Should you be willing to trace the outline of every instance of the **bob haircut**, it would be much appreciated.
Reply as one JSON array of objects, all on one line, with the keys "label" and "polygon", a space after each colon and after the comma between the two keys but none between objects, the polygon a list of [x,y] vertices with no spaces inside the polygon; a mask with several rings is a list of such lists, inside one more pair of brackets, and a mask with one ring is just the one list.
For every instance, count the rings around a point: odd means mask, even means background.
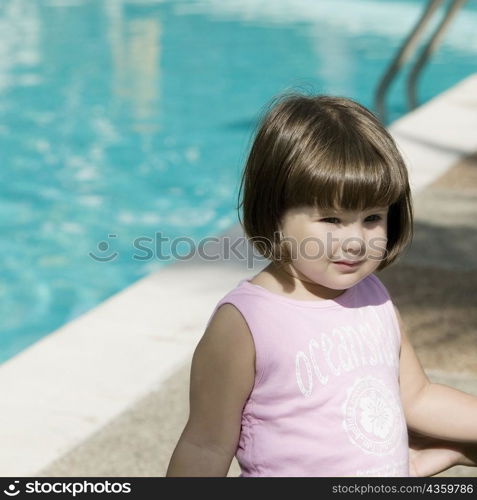
[{"label": "bob haircut", "polygon": [[[319,95],[308,96],[295,91],[273,98],[260,122],[244,168],[239,191],[239,218],[246,235],[261,255],[277,263],[291,262],[289,253],[277,236],[281,234],[280,227],[284,213],[290,209],[300,207],[314,207],[319,210],[364,210],[375,207],[389,206],[387,243],[385,255],[377,269],[379,271],[390,265],[410,242],[413,236],[413,210],[407,169],[394,141],[375,115],[358,103],[348,98]],[[240,218],[240,207],[243,207],[243,222]]]}]

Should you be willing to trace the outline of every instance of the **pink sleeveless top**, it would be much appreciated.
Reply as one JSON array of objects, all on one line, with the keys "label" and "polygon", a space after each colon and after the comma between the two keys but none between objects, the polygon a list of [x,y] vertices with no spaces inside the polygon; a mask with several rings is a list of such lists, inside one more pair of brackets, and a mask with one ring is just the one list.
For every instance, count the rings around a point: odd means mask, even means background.
[{"label": "pink sleeveless top", "polygon": [[384,285],[373,273],[336,298],[318,301],[299,300],[277,294],[244,279],[218,302],[209,320],[221,304],[230,303],[238,309],[247,323],[255,344],[256,368],[254,387],[243,409],[241,431],[236,457],[241,469],[240,477],[277,476],[283,477],[346,476],[409,476],[408,434],[399,391],[399,370],[400,330],[391,299]]}]

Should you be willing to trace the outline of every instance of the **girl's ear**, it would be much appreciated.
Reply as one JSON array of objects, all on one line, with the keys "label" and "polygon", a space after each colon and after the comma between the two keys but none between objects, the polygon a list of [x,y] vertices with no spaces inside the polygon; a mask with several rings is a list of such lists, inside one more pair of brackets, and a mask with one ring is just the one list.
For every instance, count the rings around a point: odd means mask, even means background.
[{"label": "girl's ear", "polygon": [[279,226],[278,235],[279,237],[278,244],[280,259],[283,263],[288,263],[292,262],[292,257],[296,252],[296,250],[293,250],[293,244],[288,240],[286,240],[281,228]]}]

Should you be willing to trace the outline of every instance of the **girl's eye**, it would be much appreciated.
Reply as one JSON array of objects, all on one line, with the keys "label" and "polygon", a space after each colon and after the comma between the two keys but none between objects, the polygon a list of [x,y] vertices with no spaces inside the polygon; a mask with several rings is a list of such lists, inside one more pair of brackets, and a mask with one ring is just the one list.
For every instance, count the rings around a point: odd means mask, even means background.
[{"label": "girl's eye", "polygon": [[322,220],[322,221],[327,222],[332,224],[335,222],[329,222],[335,220],[340,220],[336,218],[325,218],[323,219]]},{"label": "girl's eye", "polygon": [[380,216],[376,214],[374,215],[372,215],[367,218],[372,217],[376,217],[376,219],[373,219],[375,220],[370,222],[374,222],[376,221],[381,220],[381,216]]},{"label": "girl's eye", "polygon": [[[332,224],[336,223],[333,221],[339,221],[339,219],[335,217],[332,217],[328,218],[320,219],[324,222],[330,223]],[[374,217],[377,219],[372,220],[368,220],[368,222],[375,222],[381,220],[381,216],[380,216],[376,214],[368,217],[367,219]]]}]

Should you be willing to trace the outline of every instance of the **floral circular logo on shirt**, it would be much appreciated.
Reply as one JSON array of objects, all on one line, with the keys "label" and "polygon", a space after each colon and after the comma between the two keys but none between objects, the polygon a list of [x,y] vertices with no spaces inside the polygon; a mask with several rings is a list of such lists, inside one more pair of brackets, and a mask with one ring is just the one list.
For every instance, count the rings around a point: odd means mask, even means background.
[{"label": "floral circular logo on shirt", "polygon": [[371,376],[356,380],[352,387],[348,391],[347,397],[342,407],[344,417],[343,426],[351,442],[366,452],[377,455],[383,455],[391,453],[399,443],[404,429],[403,417],[399,400],[385,385],[382,381]]}]

